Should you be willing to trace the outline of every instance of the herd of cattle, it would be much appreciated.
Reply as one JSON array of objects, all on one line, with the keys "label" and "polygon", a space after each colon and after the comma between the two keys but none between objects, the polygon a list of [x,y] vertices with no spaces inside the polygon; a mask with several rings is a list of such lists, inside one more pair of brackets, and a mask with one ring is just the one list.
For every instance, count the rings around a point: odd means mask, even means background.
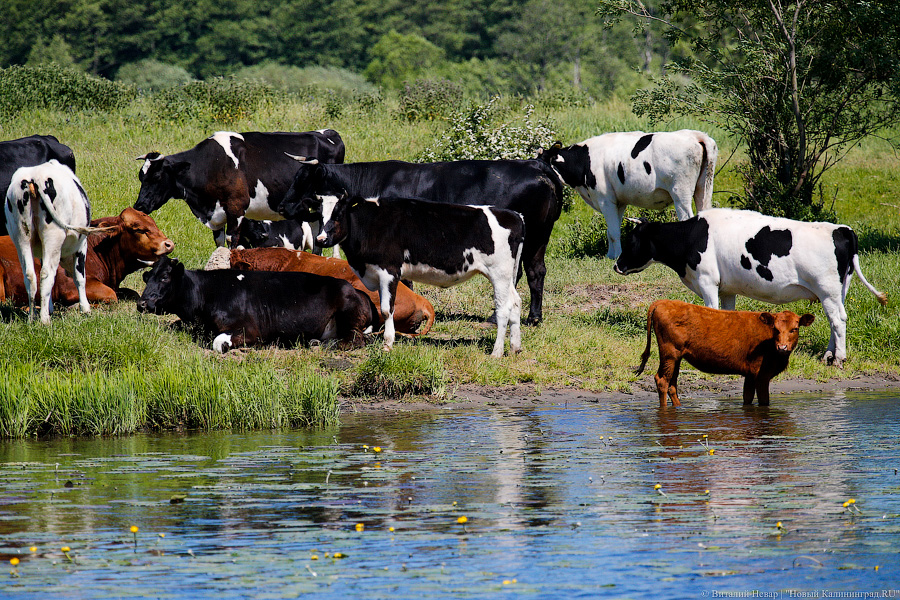
[{"label": "herd of cattle", "polygon": [[[0,142],[0,189],[7,191],[0,231],[0,299],[28,308],[31,320],[39,296],[41,321],[48,324],[54,301],[90,311],[90,302],[112,302],[130,293],[119,287],[127,275],[144,268],[145,289],[137,301],[138,311],[176,315],[200,331],[219,352],[246,345],[337,340],[342,348],[363,346],[366,334],[383,326],[384,349],[390,349],[397,335],[427,334],[435,320],[434,307],[401,280],[448,287],[482,273],[492,284],[497,334],[492,356],[503,356],[508,327],[511,352],[521,351],[521,301],[515,285],[524,270],[530,293],[529,325],[542,321],[546,247],[561,210],[564,183],[606,217],[609,254],[616,272],[627,276],[657,262],[672,268],[709,308],[663,299],[648,308],[646,346],[639,373],[649,358],[651,334],[655,332],[661,358],[656,380],[661,406],[678,405],[677,376],[682,358],[703,371],[744,375],[744,403],[768,404],[768,381],[785,369],[802,327],[814,321],[811,315],[734,312],[736,294],[775,304],[804,299],[821,302],[832,331],[824,359],[839,367],[846,358],[846,296],[854,272],[883,305],[887,299],[861,275],[856,234],[848,226],[795,221],[711,206],[717,147],[713,139],[699,131],[610,133],[565,148],[558,142],[531,160],[472,160],[422,164],[397,161],[343,163],[346,147],[337,131],[325,130],[301,133],[218,132],[191,149],[167,156],[154,151],[140,157],[138,201],[119,215],[92,220],[89,199],[76,175],[75,153],[50,135]],[[172,198],[184,199],[195,216],[212,231],[218,248],[203,271],[188,270],[170,255],[175,246],[148,215]],[[654,224],[641,219],[623,240],[620,231],[626,205],[662,209],[674,203],[678,222]],[[307,253],[339,244],[348,261]]]}]

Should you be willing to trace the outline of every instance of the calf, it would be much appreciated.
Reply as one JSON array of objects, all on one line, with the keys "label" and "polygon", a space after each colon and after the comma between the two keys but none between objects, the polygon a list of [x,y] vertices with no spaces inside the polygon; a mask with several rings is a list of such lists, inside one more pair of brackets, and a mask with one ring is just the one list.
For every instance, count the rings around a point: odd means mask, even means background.
[{"label": "calf", "polygon": [[[0,141],[0,193],[4,193],[9,187],[14,171],[21,167],[34,166],[45,163],[54,159],[67,166],[75,173],[76,163],[72,149],[61,143],[53,135],[33,135],[28,137],[5,141]],[[5,214],[0,214],[0,236],[8,235]]]},{"label": "calf", "polygon": [[319,224],[292,220],[275,221],[267,220],[260,221],[248,219],[244,219],[239,227],[236,247],[249,248],[285,248],[289,250],[303,250],[320,253],[321,249],[315,249],[313,228],[314,224],[318,235]]},{"label": "calf", "polygon": [[[99,232],[89,236],[85,269],[86,293],[89,302],[114,302],[122,295],[135,292],[122,290],[119,286],[126,276],[155,262],[159,257],[172,251],[175,244],[161,232],[152,218],[132,208],[126,208],[117,216],[92,220],[91,225],[98,228]],[[14,244],[9,236],[1,236],[0,242],[0,300],[7,299],[20,306],[28,304],[24,278]],[[57,272],[51,295],[53,301],[68,305],[78,303],[78,292],[73,280],[60,268]],[[40,269],[36,261],[35,270]]]},{"label": "calf", "polygon": [[673,132],[644,133],[639,131],[610,133],[590,138],[564,149],[559,142],[538,157],[554,168],[565,182],[576,189],[588,205],[603,214],[607,226],[608,258],[615,259],[621,252],[620,233],[626,205],[660,210],[674,204],[678,220],[685,220],[693,216],[691,201],[695,201],[698,212],[711,207],[714,173],[718,150],[715,141],[703,132],[692,130],[682,130]]},{"label": "calf", "polygon": [[[293,251],[281,248],[256,248],[231,250],[228,263],[222,267],[243,270],[266,271],[285,271],[304,272],[343,279],[365,294],[377,305],[379,301],[378,292],[368,290],[346,261],[339,259],[322,257],[305,252]],[[395,330],[401,335],[418,336],[429,332],[435,320],[435,312],[431,303],[425,298],[415,293],[401,282],[397,285],[394,313]],[[379,313],[379,325],[383,324],[384,320]]]},{"label": "calf", "polygon": [[325,247],[340,243],[351,267],[369,290],[379,292],[381,314],[385,318],[384,349],[390,351],[395,338],[394,309],[400,277],[445,288],[466,281],[478,272],[485,275],[493,286],[498,329],[492,357],[503,356],[507,324],[510,328],[511,352],[521,351],[520,311],[521,301],[515,286],[525,235],[524,219],[518,212],[486,206],[463,206],[400,198],[364,198],[345,196],[338,200],[317,241]]},{"label": "calf", "polygon": [[887,303],[887,296],[876,289],[864,278],[859,265],[857,236],[849,226],[826,223],[809,223],[767,216],[751,211],[712,208],[683,223],[653,223],[637,220],[637,227],[624,239],[623,252],[613,267],[618,274],[637,273],[656,261],[674,269],[685,285],[702,298],[706,306],[716,308],[734,309],[737,294],[761,301],[779,304],[800,300],[820,301],[831,326],[831,337],[823,359],[840,367],[846,358],[846,335],[847,315],[844,304],[854,272],[882,305]]},{"label": "calf", "polygon": [[668,396],[676,407],[681,405],[677,391],[677,379],[682,358],[701,371],[717,374],[736,374],[745,376],[743,392],[744,405],[750,405],[756,393],[760,407],[769,405],[769,381],[786,369],[790,355],[796,346],[799,338],[799,327],[812,325],[815,317],[810,314],[798,315],[788,310],[775,314],[764,312],[727,311],[703,307],[675,300],[658,300],[649,307],[647,319],[647,341],[636,375],[642,373],[650,355],[651,332],[655,332],[660,356],[660,365],[655,377],[661,409],[666,409]]},{"label": "calf", "polygon": [[90,202],[80,182],[71,169],[55,160],[46,163],[32,167],[23,167],[15,171],[7,193],[4,207],[10,235],[18,254],[21,267],[25,275],[25,285],[29,308],[29,321],[33,320],[36,288],[35,256],[42,259],[40,287],[41,309],[41,321],[46,324],[50,323],[51,295],[58,266],[62,265],[74,278],[82,312],[90,312],[85,287],[85,266],[87,250],[87,234],[98,230],[90,227]]},{"label": "calf", "polygon": [[305,273],[281,273],[226,270],[198,271],[186,270],[181,263],[166,256],[161,258],[143,277],[147,285],[137,305],[138,311],[159,314],[176,314],[185,324],[196,326],[204,336],[213,337],[212,349],[223,353],[232,348],[272,343],[288,345],[315,340],[339,340],[340,348],[353,348],[365,345],[364,331],[377,321],[377,311],[370,299],[343,280]]}]

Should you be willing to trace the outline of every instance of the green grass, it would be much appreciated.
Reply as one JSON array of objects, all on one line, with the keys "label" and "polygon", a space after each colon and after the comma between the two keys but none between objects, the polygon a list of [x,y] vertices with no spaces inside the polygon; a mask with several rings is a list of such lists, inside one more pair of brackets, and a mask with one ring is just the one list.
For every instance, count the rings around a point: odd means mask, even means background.
[{"label": "green grass", "polygon": [[[18,437],[37,434],[114,434],[146,429],[264,428],[335,423],[340,395],[449,397],[460,384],[566,386],[597,390],[637,391],[652,379],[632,375],[645,341],[642,324],[647,305],[662,296],[698,302],[670,270],[658,265],[627,278],[615,274],[606,258],[566,258],[562,250],[574,219],[589,222],[594,212],[578,198],[556,225],[548,259],[543,325],[523,328],[523,353],[498,360],[489,356],[496,330],[481,321],[492,312],[490,286],[484,277],[447,290],[420,285],[415,288],[432,302],[439,314],[432,333],[417,339],[399,338],[391,355],[381,354],[379,338],[360,351],[255,349],[219,356],[197,345],[188,334],[171,328],[172,318],[141,315],[127,302],[82,316],[76,309],[60,310],[49,328],[24,322],[21,310],[0,306],[0,360],[8,374],[0,386],[0,437]],[[187,149],[217,130],[308,130],[329,127],[341,132],[347,146],[347,161],[413,159],[441,133],[443,122],[400,120],[393,100],[372,110],[351,106],[328,118],[325,102],[286,102],[227,125],[161,122],[145,98],[115,113],[28,111],[0,123],[0,140],[50,132],[75,150],[80,176],[92,201],[94,216],[117,214],[136,200],[139,188],[136,157],[154,149],[167,154]],[[891,297],[884,308],[856,281],[848,299],[848,361],[842,371],[820,363],[828,340],[828,324],[819,304],[796,303],[785,308],[817,315],[815,324],[803,333],[787,374],[823,381],[877,373],[900,375],[900,281],[900,202],[897,198],[900,162],[883,141],[868,140],[826,175],[823,191],[834,198],[838,217],[861,233],[861,265],[869,281]],[[562,142],[573,143],[608,130],[706,128],[699,121],[679,120],[656,128],[633,116],[625,102],[613,100],[603,105],[546,111],[534,116],[550,118]],[[190,268],[202,268],[214,247],[211,233],[194,218],[183,201],[172,200],[152,216],[176,244],[175,255]],[[731,159],[716,175],[717,204],[742,186]],[[735,148],[721,132],[710,131],[719,144],[720,167]],[[771,310],[770,306],[739,298],[738,309]],[[142,290],[139,273],[128,277],[124,286]],[[528,290],[523,277],[519,289],[527,315]],[[697,375],[697,380],[715,380],[715,376]]]}]

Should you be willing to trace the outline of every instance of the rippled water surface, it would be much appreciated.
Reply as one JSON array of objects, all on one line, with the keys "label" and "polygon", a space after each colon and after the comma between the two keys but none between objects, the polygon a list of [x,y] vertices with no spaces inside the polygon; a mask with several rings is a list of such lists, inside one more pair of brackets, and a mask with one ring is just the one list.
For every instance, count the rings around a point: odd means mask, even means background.
[{"label": "rippled water surface", "polygon": [[119,597],[318,598],[574,598],[727,597],[739,593],[792,597],[790,590],[845,590],[900,598],[900,405],[895,393],[773,397],[771,409],[744,409],[738,399],[687,400],[681,409],[658,413],[653,397],[623,403],[528,409],[487,408],[470,412],[413,413],[386,417],[346,417],[340,429],[316,432],[226,433],[0,442],[0,597],[106,598]]}]

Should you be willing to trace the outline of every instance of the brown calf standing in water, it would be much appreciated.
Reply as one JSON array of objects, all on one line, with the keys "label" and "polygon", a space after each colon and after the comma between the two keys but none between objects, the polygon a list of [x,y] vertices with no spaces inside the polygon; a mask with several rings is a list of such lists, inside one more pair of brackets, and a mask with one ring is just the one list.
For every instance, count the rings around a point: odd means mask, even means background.
[{"label": "brown calf standing in water", "polygon": [[660,365],[655,378],[662,410],[667,407],[667,396],[671,397],[673,406],[681,406],[677,391],[677,379],[682,358],[699,370],[715,374],[736,374],[745,376],[743,396],[745,405],[752,404],[754,393],[758,395],[759,406],[769,406],[769,381],[787,368],[790,355],[799,340],[799,326],[809,326],[815,319],[810,313],[799,316],[789,310],[778,313],[718,310],[674,300],[658,300],[649,307],[647,321],[647,343],[635,374],[642,374],[650,354],[651,329],[656,334],[660,357]]}]

